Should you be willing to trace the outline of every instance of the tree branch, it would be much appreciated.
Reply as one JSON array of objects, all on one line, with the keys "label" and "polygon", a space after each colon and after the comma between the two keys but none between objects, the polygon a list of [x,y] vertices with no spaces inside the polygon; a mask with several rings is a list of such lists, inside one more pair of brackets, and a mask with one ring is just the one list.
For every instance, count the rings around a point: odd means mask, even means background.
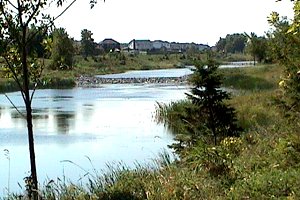
[{"label": "tree branch", "polygon": [[14,8],[17,9],[17,7],[9,0],[6,1]]},{"label": "tree branch", "polygon": [[23,118],[26,118],[26,116],[19,110],[8,96],[5,92],[4,94],[7,99],[8,99],[11,104],[16,110]]},{"label": "tree branch", "polygon": [[26,23],[25,24],[26,28],[27,27],[35,15],[39,10],[41,5],[41,0],[39,0],[37,4],[36,3],[36,7],[33,5],[32,4],[33,10],[33,11],[31,15],[29,17]]},{"label": "tree branch", "polygon": [[14,80],[16,81],[18,86],[19,86],[23,99],[25,99],[24,92],[24,90],[22,86],[16,73],[8,60],[6,56],[3,56],[9,68],[13,75]]},{"label": "tree branch", "polygon": [[60,14],[54,18],[52,22],[53,22],[63,15],[65,12],[78,0],[73,0]]},{"label": "tree branch", "polygon": [[18,16],[19,20],[21,26],[24,27],[22,16],[22,11],[21,4],[20,0],[17,1],[18,7],[17,8],[18,12]]}]

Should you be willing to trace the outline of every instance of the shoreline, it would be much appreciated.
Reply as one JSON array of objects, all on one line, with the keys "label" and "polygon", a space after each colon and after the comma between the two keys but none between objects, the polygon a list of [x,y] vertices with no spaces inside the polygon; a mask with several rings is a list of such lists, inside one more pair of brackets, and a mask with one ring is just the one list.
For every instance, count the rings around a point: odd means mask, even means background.
[{"label": "shoreline", "polygon": [[76,86],[79,87],[98,87],[104,84],[187,84],[188,80],[187,82],[189,76],[187,75],[179,77],[157,77],[137,78],[103,78],[92,76],[83,76],[83,75],[77,78],[76,79]]}]

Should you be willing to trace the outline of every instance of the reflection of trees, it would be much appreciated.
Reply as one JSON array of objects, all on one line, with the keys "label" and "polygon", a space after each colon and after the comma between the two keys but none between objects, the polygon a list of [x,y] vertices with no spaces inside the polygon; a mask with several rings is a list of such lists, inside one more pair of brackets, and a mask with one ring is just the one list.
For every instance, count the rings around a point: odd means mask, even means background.
[{"label": "reflection of trees", "polygon": [[[37,109],[33,110],[33,124],[35,128],[38,127],[44,130],[50,127],[54,130],[56,134],[67,134],[72,126],[74,126],[74,122],[75,118],[75,112],[73,111],[63,111],[47,109]],[[26,122],[20,114],[16,111],[14,109],[10,109],[10,116],[13,121],[14,124],[18,126],[18,123],[20,126],[20,124],[25,127],[26,125],[25,121]],[[2,108],[0,106],[0,117]],[[23,111],[23,108],[20,108],[21,111]],[[50,120],[53,119],[53,121]]]},{"label": "reflection of trees", "polygon": [[74,122],[75,115],[74,112],[57,112],[59,113],[55,113],[53,117],[54,117],[54,123],[57,127],[56,126],[57,133],[67,134],[69,132],[71,125],[72,122]]},{"label": "reflection of trees", "polygon": [[95,109],[93,104],[83,104],[82,106],[82,110],[78,110],[78,114],[80,114],[81,111],[81,113],[84,117],[85,120],[90,120],[88,119],[92,116]]}]

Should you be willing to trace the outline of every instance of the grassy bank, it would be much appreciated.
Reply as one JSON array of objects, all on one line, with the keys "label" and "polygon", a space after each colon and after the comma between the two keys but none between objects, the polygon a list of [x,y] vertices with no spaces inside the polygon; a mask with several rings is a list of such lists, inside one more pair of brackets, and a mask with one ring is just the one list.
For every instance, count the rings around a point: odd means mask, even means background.
[{"label": "grassy bank", "polygon": [[[50,89],[48,88],[55,89],[62,89],[75,87],[76,83],[74,79],[69,77],[66,78],[62,77],[57,77],[45,76],[41,81],[38,88],[41,89]],[[13,79],[0,78],[0,93],[5,93],[10,92],[19,91],[19,88],[16,83]]]}]

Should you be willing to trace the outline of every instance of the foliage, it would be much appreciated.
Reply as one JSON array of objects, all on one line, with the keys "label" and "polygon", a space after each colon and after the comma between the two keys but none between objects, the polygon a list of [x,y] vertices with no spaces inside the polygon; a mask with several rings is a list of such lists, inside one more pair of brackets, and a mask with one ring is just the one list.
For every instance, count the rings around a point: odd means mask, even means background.
[{"label": "foliage", "polygon": [[96,44],[94,43],[94,39],[92,37],[93,33],[90,31],[86,29],[83,29],[81,32],[81,50],[82,54],[86,59],[89,56],[94,56],[96,53]]},{"label": "foliage", "polygon": [[246,48],[253,57],[254,62],[256,62],[256,60],[261,63],[262,61],[266,59],[267,55],[267,39],[264,37],[259,37],[254,33],[253,32],[249,35],[245,33],[248,39],[248,42]]},{"label": "foliage", "polygon": [[280,80],[279,85],[281,89],[281,92],[277,99],[278,105],[282,107],[288,116],[295,115],[298,117],[300,116],[300,67],[300,61],[299,57],[300,49],[299,47],[300,43],[300,33],[297,27],[299,23],[299,9],[300,2],[295,0],[294,5],[294,19],[292,23],[288,22],[285,18],[280,18],[277,12],[272,13],[269,19],[269,23],[274,27],[273,31],[269,32],[269,36],[272,40],[272,44],[273,55],[278,62],[283,66],[284,66],[284,70]]},{"label": "foliage", "polygon": [[53,33],[53,41],[51,49],[51,57],[52,61],[51,66],[50,64],[51,69],[59,69],[63,70],[72,69],[73,65],[74,49],[72,40],[69,37],[67,33],[64,28],[58,28],[60,29],[55,29]]},{"label": "foliage", "polygon": [[216,45],[216,47],[219,52],[228,53],[240,53],[244,52],[245,47],[247,39],[244,34],[240,34],[237,33],[233,34],[229,34],[224,38],[220,38]]},{"label": "foliage", "polygon": [[217,74],[218,65],[209,57],[207,62],[202,64],[196,65],[196,69],[190,80],[193,87],[190,94],[187,94],[188,97],[197,108],[191,113],[197,113],[198,122],[194,125],[198,125],[198,130],[200,134],[208,135],[212,135],[214,139],[214,143],[217,144],[217,137],[222,138],[228,136],[238,136],[240,129],[236,123],[235,110],[224,102],[226,100],[231,99],[228,93],[220,88],[221,86],[221,77]]},{"label": "foliage", "polygon": [[48,53],[47,50],[46,48],[45,50],[45,46],[43,43],[45,39],[46,39],[48,35],[46,31],[47,31],[47,29],[43,29],[39,27],[34,26],[34,24],[32,24],[29,30],[29,34],[34,36],[33,37],[31,41],[29,45],[28,43],[28,51],[30,56],[32,57],[36,57],[41,58],[46,57]]},{"label": "foliage", "polygon": [[230,89],[248,91],[255,90],[259,91],[262,90],[266,90],[275,89],[278,87],[278,83],[279,75],[277,74],[280,74],[282,70],[281,69],[278,65],[260,65],[256,67],[251,67],[235,68],[219,69],[220,73],[224,76],[222,86],[227,88]]}]

